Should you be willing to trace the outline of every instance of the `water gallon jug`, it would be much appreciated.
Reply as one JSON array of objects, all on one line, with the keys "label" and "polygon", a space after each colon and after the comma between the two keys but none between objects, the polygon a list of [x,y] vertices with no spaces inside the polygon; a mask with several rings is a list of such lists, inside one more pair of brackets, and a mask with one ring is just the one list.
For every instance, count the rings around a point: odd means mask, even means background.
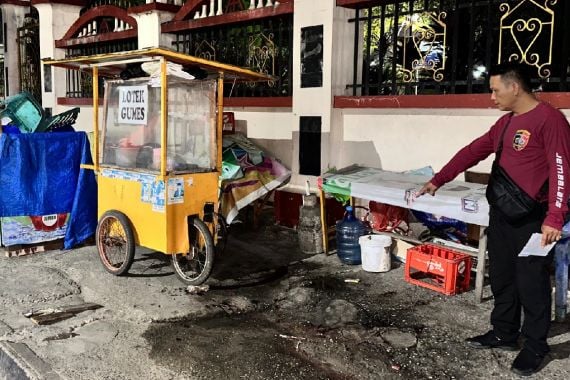
[{"label": "water gallon jug", "polygon": [[344,264],[357,265],[361,264],[361,249],[359,243],[359,238],[366,233],[366,229],[363,223],[355,217],[352,206],[347,206],[344,218],[336,223],[336,232],[337,254],[339,258]]},{"label": "water gallon jug", "polygon": [[300,213],[298,229],[297,228],[300,249],[303,253],[310,254],[314,254],[323,252],[323,243],[321,223],[321,215],[319,206],[317,204],[317,197],[314,195],[303,195],[303,204],[300,208]]}]

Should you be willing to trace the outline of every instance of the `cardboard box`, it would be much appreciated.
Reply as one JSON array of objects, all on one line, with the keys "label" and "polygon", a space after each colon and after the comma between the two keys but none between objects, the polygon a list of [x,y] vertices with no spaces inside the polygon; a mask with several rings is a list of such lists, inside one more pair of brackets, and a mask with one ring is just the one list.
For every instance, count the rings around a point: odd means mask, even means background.
[{"label": "cardboard box", "polygon": [[3,246],[10,246],[22,244],[35,244],[43,242],[56,240],[64,237],[66,232],[69,215],[68,213],[65,214],[56,214],[40,216],[28,216],[6,217],[0,218],[1,242]]},{"label": "cardboard box", "polygon": [[408,249],[413,248],[415,245],[409,242],[399,239],[396,236],[393,240],[395,241],[395,244],[393,244],[391,253],[396,259],[397,260],[403,263],[407,262],[406,261],[407,253]]}]

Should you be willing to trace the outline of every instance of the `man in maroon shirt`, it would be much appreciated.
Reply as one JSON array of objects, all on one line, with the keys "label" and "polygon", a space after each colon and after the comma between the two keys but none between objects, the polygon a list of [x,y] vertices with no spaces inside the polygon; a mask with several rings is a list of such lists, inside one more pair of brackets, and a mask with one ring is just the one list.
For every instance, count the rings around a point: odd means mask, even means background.
[{"label": "man in maroon shirt", "polygon": [[[550,105],[538,101],[532,93],[529,67],[513,63],[505,63],[491,68],[490,76],[491,99],[500,110],[510,112],[502,116],[489,131],[462,149],[419,191],[420,195],[427,193],[433,196],[439,187],[452,180],[460,173],[473,166],[496,151],[504,131],[499,165],[524,192],[544,205],[517,222],[508,222],[501,211],[491,205],[488,231],[489,277],[494,299],[494,306],[491,316],[492,330],[482,335],[467,339],[466,343],[475,348],[496,348],[510,350],[518,350],[517,340],[521,332],[525,340],[522,349],[512,364],[511,370],[520,375],[527,376],[537,371],[549,349],[546,339],[550,325],[551,305],[551,290],[549,268],[552,261],[552,250],[547,257],[534,256],[517,257],[533,233],[542,233],[541,244],[545,246],[560,239],[562,227],[568,210],[567,202],[570,192],[570,127],[564,115]],[[548,181],[548,193],[541,191],[544,183]],[[524,321],[521,328],[521,307],[524,312]]]}]

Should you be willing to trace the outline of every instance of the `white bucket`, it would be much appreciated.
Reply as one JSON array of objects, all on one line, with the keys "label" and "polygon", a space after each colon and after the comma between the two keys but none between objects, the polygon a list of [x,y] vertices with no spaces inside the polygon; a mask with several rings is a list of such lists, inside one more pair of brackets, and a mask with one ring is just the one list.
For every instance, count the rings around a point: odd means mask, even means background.
[{"label": "white bucket", "polygon": [[359,238],[359,242],[361,249],[362,265],[362,269],[369,272],[388,272],[391,268],[390,248],[392,244],[392,240],[389,236],[374,234],[376,235],[364,235]]}]

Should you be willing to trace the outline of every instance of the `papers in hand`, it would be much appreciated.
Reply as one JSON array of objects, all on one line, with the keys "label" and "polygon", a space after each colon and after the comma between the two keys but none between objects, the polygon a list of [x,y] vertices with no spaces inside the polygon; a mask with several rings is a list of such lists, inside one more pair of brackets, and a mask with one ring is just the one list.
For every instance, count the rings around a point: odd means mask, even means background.
[{"label": "papers in hand", "polygon": [[518,257],[539,256],[546,256],[556,243],[556,242],[549,244],[544,247],[541,247],[542,234],[538,233],[533,233],[527,243],[519,254]]}]

